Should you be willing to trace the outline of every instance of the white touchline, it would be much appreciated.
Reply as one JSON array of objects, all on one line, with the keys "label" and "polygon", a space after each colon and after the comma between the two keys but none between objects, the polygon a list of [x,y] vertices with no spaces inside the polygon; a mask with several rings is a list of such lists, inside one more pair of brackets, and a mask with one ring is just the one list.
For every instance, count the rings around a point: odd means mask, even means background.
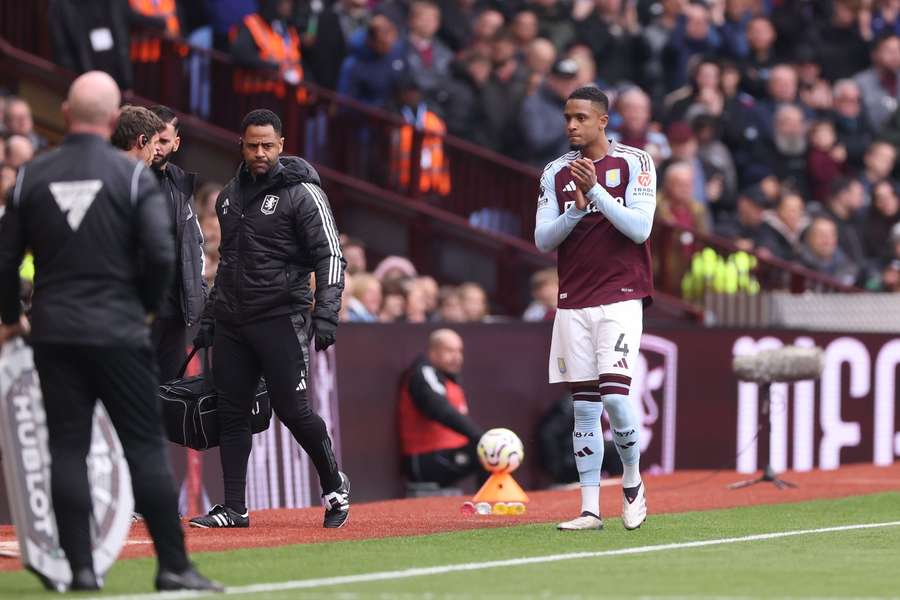
[{"label": "white touchline", "polygon": [[[752,535],[748,536],[634,547],[602,551],[569,553],[473,563],[467,563],[322,578],[259,584],[227,588],[226,594],[231,595],[267,593],[400,579],[460,572],[472,571],[583,559],[651,553],[669,550],[678,550],[718,545],[767,540],[805,535],[900,526],[900,521],[849,525]],[[97,597],[89,600],[163,600],[205,597],[213,594],[187,591]]]}]

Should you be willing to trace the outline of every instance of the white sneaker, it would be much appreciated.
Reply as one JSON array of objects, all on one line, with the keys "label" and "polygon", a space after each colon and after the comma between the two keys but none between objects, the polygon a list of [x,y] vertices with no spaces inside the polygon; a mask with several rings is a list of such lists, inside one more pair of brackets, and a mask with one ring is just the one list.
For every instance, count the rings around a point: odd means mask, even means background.
[{"label": "white sneaker", "polygon": [[644,486],[642,482],[638,487],[637,493],[633,500],[629,500],[628,496],[623,492],[623,503],[622,518],[625,529],[632,530],[639,528],[645,520],[647,515],[647,509],[644,491]]},{"label": "white sneaker", "polygon": [[583,511],[580,516],[568,521],[557,524],[557,530],[567,531],[586,530],[602,530],[603,526],[603,522],[601,518],[587,511]]}]

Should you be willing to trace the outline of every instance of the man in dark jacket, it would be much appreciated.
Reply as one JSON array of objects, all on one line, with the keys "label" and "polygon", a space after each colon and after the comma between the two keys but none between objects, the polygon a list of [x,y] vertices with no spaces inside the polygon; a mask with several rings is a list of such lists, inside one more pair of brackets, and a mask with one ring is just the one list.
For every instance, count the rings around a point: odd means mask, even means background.
[{"label": "man in dark jacket", "polygon": [[418,358],[404,376],[401,386],[398,412],[402,451],[404,456],[404,468],[407,478],[414,482],[434,482],[441,486],[447,486],[476,471],[479,467],[475,449],[483,431],[468,415],[468,408],[464,392],[458,381],[463,362],[463,341],[457,333],[449,329],[439,329],[430,334],[426,356]]},{"label": "man in dark jacket", "polygon": [[177,117],[172,110],[164,106],[153,106],[150,110],[164,122],[165,128],[160,134],[152,167],[164,193],[172,220],[176,254],[174,283],[166,293],[151,329],[151,334],[160,370],[160,379],[165,382],[175,378],[186,357],[187,330],[199,321],[205,303],[207,291],[203,273],[203,238],[194,206],[193,197],[196,174],[186,173],[170,160],[180,147],[179,125]]},{"label": "man in dark jacket", "polygon": [[[260,375],[264,375],[273,410],[310,457],[318,473],[326,509],[324,527],[341,527],[349,515],[349,479],[338,469],[325,423],[310,407],[307,396],[309,334],[314,340],[317,351],[334,344],[346,268],[332,214],[317,173],[307,162],[296,157],[280,157],[284,142],[280,118],[269,110],[253,110],[243,119],[241,144],[243,160],[234,179],[225,186],[215,204],[221,229],[220,262],[215,282],[194,346],[214,346],[213,362],[220,428],[220,450],[224,484],[224,505],[216,505],[209,514],[191,519],[192,527],[249,527],[249,514],[245,503],[247,463],[251,448],[250,414]],[[314,272],[316,284],[314,310],[309,278]]]},{"label": "man in dark jacket", "polygon": [[118,432],[130,470],[137,510],[144,516],[159,558],[156,589],[222,590],[194,570],[187,557],[178,516],[178,495],[169,466],[156,392],[157,380],[145,320],[156,309],[170,279],[174,254],[170,220],[159,187],[146,167],[113,148],[108,141],[118,117],[120,94],[115,82],[105,73],[91,72],[75,80],[62,110],[70,132],[59,150],[43,155],[21,168],[0,227],[0,312],[4,326],[0,339],[8,338],[7,327],[20,323],[19,266],[27,247],[33,251],[36,270],[32,315],[32,342],[43,395],[51,460],[52,495],[60,542],[73,573],[72,590],[97,590],[102,584],[94,572],[91,535],[92,502],[85,460],[90,449],[94,405],[99,396]]},{"label": "man in dark jacket", "polygon": [[133,82],[133,73],[130,58],[130,9],[127,3],[119,0],[50,0],[48,22],[53,48],[55,63],[79,74],[94,69],[105,71],[113,77],[122,89],[131,89]]}]

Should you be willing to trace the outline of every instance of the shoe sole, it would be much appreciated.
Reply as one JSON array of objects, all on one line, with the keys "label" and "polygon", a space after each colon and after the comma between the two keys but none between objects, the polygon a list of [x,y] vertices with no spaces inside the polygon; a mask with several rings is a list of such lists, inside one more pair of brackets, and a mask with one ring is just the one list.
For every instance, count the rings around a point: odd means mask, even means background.
[{"label": "shoe sole", "polygon": [[232,526],[228,527],[218,526],[210,526],[192,522],[189,522],[188,525],[190,527],[204,529],[213,529],[211,528],[223,529],[249,528],[249,524],[245,526]]},{"label": "shoe sole", "polygon": [[602,522],[598,527],[582,528],[569,527],[565,527],[561,525],[557,525],[556,529],[560,531],[602,531],[604,526]]},{"label": "shoe sole", "polygon": [[640,528],[646,520],[646,515],[643,520],[639,523],[636,525],[632,527],[625,525],[623,520],[623,526],[625,530],[632,531]]}]

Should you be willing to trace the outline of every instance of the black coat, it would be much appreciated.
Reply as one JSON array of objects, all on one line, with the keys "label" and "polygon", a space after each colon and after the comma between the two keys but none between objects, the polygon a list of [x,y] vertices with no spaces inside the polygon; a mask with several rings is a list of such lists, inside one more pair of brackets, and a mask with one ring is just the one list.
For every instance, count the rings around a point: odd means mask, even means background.
[{"label": "black coat", "polygon": [[[131,89],[133,81],[133,73],[130,58],[130,9],[127,2],[119,0],[50,0],[48,22],[53,48],[54,61],[59,65],[77,73],[100,69],[110,74],[122,89]],[[104,49],[109,40],[103,31],[108,31],[112,45],[109,49]],[[100,44],[98,52],[95,44]]]},{"label": "black coat", "polygon": [[155,310],[171,279],[175,253],[169,213],[155,178],[147,169],[95,135],[69,135],[59,149],[38,157],[21,168],[0,227],[0,308],[4,324],[16,323],[20,314],[18,269],[27,247],[34,256],[36,274],[32,307],[32,340],[47,343],[132,347],[149,346],[149,332],[145,322],[147,313]]},{"label": "black coat", "polygon": [[296,157],[282,156],[279,162],[266,177],[253,181],[242,163],[236,175],[221,192],[216,202],[216,210],[221,227],[220,261],[213,289],[204,316],[205,320],[213,319],[231,323],[245,323],[287,314],[307,313],[311,307],[310,272],[316,274],[315,317],[337,324],[344,281],[343,273],[346,263],[342,256],[334,220],[318,174],[306,161]]},{"label": "black coat", "polygon": [[203,275],[204,260],[203,251],[203,238],[193,201],[196,173],[185,173],[179,166],[169,163],[165,170],[156,175],[161,178],[162,190],[167,193],[170,204],[170,213],[174,218],[174,226],[176,245],[176,277],[160,309],[158,316],[162,318],[172,318],[182,320],[189,327],[198,322],[202,314],[208,291]]}]

